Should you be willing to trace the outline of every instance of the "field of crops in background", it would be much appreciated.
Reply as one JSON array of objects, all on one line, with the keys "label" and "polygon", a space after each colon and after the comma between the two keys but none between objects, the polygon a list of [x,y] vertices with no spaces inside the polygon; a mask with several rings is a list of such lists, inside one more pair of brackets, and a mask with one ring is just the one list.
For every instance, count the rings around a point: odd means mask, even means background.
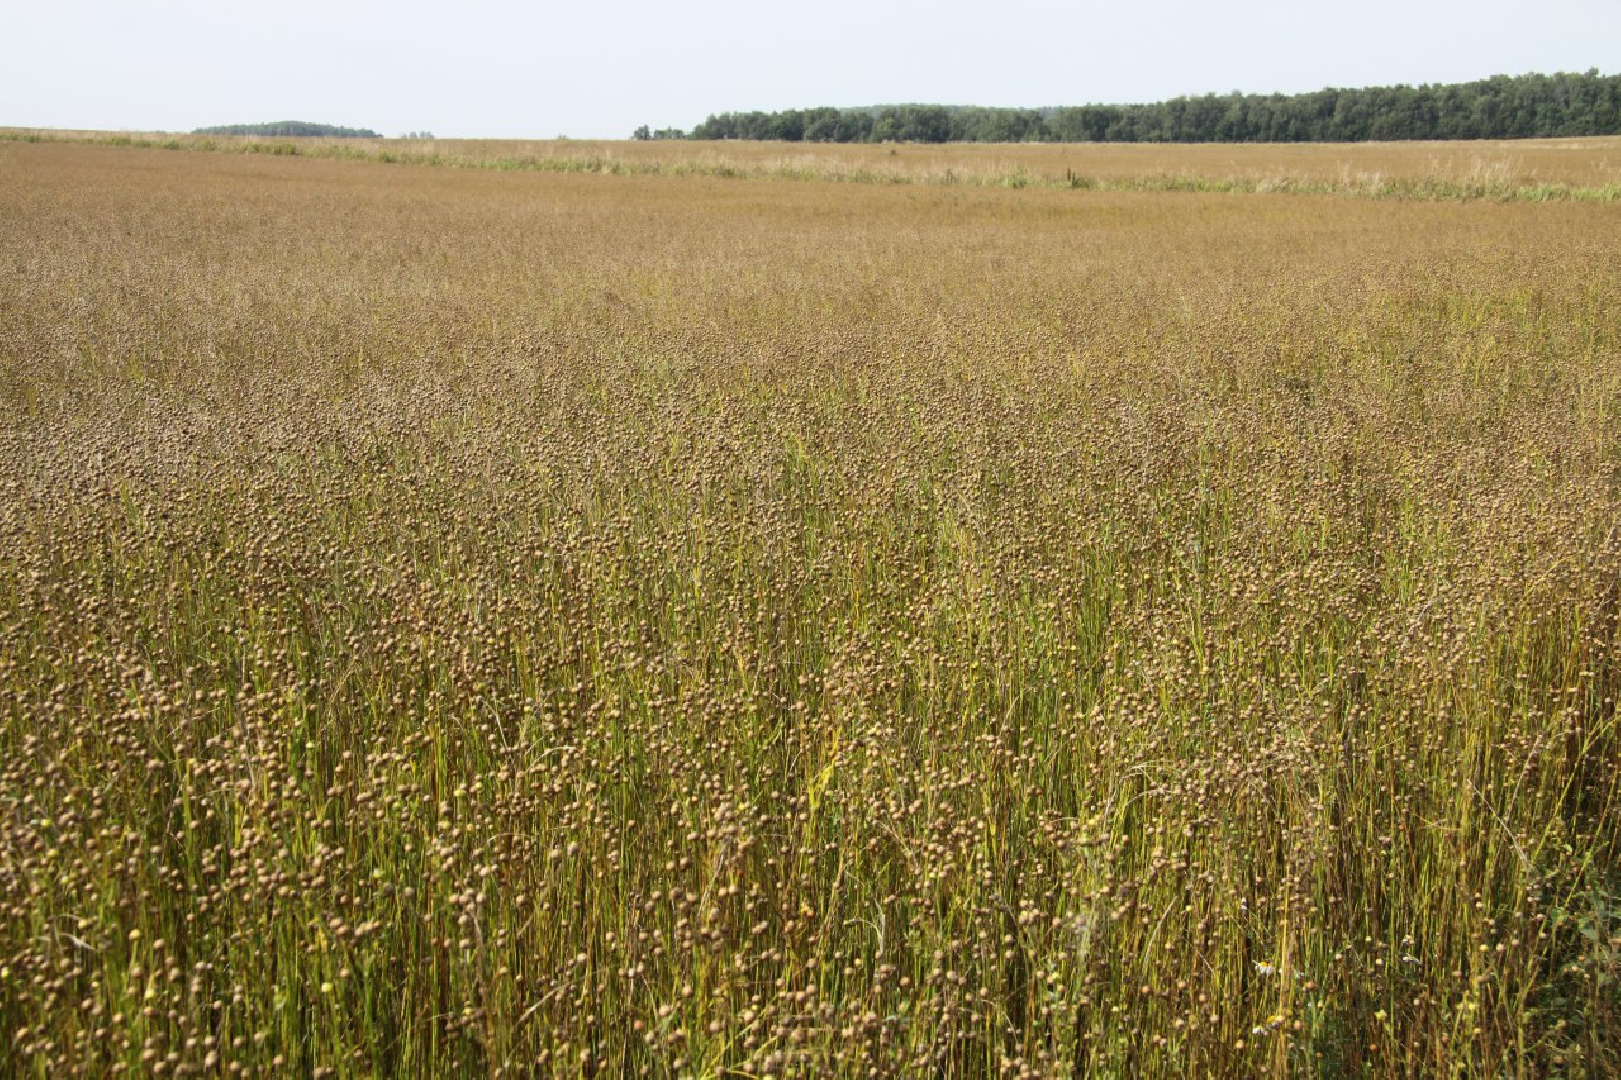
[{"label": "field of crops in background", "polygon": [[841,145],[805,143],[716,141],[485,140],[239,137],[0,128],[0,143],[38,141],[439,166],[490,170],[956,186],[1057,187],[1098,190],[1333,193],[1379,198],[1621,201],[1621,137],[1500,141],[1258,145],[1067,144]]},{"label": "field of crops in background", "polygon": [[[829,182],[416,167],[319,158],[0,142],[0,1034],[4,1074],[728,1076],[1611,1076],[1621,1063],[1621,210],[1614,203]],[[1285,174],[1293,148],[897,148],[946,168],[1051,155],[1215,155]],[[1596,140],[1537,182],[1614,183],[1617,141]]]}]

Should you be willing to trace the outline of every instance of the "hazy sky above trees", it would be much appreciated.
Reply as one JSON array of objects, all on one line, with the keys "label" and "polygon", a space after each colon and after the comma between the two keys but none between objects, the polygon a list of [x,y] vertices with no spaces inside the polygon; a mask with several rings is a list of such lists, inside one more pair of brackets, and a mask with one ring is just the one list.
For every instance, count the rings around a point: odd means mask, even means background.
[{"label": "hazy sky above trees", "polygon": [[372,128],[390,135],[425,129],[446,137],[625,137],[639,124],[688,128],[717,111],[910,102],[1032,106],[1136,102],[1209,92],[1300,92],[1327,87],[1458,81],[1535,71],[1621,70],[1621,4],[1614,0],[1360,0],[1356,4],[1307,0],[1163,0],[1159,4],[1009,0],[996,4],[901,0],[826,0],[802,5],[710,0],[594,4],[471,0],[455,4],[391,0],[285,0],[274,5],[203,0],[55,0],[16,4],[6,16],[7,60],[0,68],[0,125],[182,131],[205,125],[296,119]]}]

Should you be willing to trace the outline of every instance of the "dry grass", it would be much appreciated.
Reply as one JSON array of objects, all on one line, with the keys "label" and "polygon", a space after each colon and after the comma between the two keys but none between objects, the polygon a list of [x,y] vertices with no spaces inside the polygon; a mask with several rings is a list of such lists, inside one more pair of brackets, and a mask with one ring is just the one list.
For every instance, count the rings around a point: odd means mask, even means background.
[{"label": "dry grass", "polygon": [[1337,193],[1380,198],[1621,201],[1621,137],[1492,142],[1259,145],[996,144],[942,145],[831,145],[760,142],[654,142],[299,139],[0,129],[0,141],[47,140],[433,165],[498,170],[976,186],[1053,186],[1110,190]]},{"label": "dry grass", "polygon": [[1621,221],[1609,206],[817,184],[391,168],[364,163],[15,143],[0,149],[0,1025],[0,1070],[10,1074],[589,1075],[1615,1075],[1621,1041],[1617,618],[1621,597]]}]

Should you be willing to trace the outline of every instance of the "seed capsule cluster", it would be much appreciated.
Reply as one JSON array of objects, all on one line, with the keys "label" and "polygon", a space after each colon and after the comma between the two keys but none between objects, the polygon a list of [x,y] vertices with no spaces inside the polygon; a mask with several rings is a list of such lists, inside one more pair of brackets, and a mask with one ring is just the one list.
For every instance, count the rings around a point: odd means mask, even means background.
[{"label": "seed capsule cluster", "polygon": [[1331,197],[1007,190],[522,174],[28,143],[0,165],[0,750],[0,1072],[63,1075],[899,1076],[1608,1074],[1621,1064],[1620,726],[1621,222],[1606,206],[1384,202]]}]

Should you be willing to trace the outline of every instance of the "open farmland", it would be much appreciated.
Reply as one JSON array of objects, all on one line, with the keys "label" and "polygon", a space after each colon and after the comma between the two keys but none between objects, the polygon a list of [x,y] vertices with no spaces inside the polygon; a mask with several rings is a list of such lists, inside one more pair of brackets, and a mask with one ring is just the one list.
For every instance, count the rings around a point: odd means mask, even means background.
[{"label": "open farmland", "polygon": [[[0,1071],[10,1074],[728,1076],[1612,1076],[1621,1065],[1621,205],[1605,203],[842,183],[420,167],[310,158],[0,142]],[[1613,183],[1616,140],[1596,140],[1555,183]]]},{"label": "open farmland", "polygon": [[1339,144],[1026,144],[877,145],[723,141],[488,140],[235,137],[0,128],[0,142],[54,141],[141,148],[293,156],[506,171],[534,171],[629,176],[708,177],[946,186],[1054,186],[1086,190],[1339,193],[1376,197],[1621,201],[1621,137],[1494,141]]}]

